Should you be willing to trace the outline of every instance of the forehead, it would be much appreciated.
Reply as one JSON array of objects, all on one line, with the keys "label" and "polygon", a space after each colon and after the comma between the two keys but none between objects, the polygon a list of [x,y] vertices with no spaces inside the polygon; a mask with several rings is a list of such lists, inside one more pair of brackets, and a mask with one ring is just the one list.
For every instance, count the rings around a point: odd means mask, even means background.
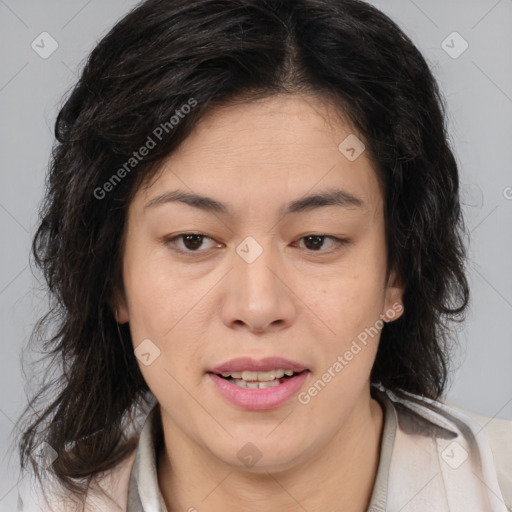
[{"label": "forehead", "polygon": [[[214,109],[206,114],[183,142],[165,161],[156,175],[141,192],[139,200],[146,204],[160,194],[177,190],[212,197],[250,209],[267,207],[274,208],[276,199],[283,203],[285,198],[290,199],[312,194],[318,190],[341,189],[363,200],[366,205],[380,203],[380,189],[372,162],[364,148],[361,138],[346,120],[340,111],[329,102],[318,96],[280,95],[252,102],[236,104]],[[346,148],[351,145],[363,152],[355,159],[347,158]]]},{"label": "forehead", "polygon": [[278,95],[246,103],[238,103],[216,108],[207,113],[191,134],[178,149],[176,153],[185,158],[191,151],[197,157],[232,159],[246,159],[257,155],[259,163],[275,164],[274,158],[279,158],[280,163],[297,163],[308,152],[312,154],[305,163],[314,162],[314,158],[319,151],[336,149],[343,138],[354,132],[342,112],[329,102],[319,96],[287,95]]}]

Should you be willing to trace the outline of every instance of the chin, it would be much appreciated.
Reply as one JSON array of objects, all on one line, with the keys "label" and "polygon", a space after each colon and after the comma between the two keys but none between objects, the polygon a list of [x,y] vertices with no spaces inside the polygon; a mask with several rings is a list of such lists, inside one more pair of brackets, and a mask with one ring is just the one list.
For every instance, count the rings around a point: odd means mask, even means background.
[{"label": "chin", "polygon": [[278,436],[274,439],[268,438],[269,430],[266,428],[266,432],[260,436],[251,436],[245,435],[231,439],[226,443],[230,446],[220,447],[218,441],[211,448],[212,453],[219,459],[223,461],[226,465],[238,471],[246,471],[255,474],[278,473],[289,470],[298,464],[303,453],[304,447],[303,443],[299,442],[287,446],[283,446],[283,438]]}]

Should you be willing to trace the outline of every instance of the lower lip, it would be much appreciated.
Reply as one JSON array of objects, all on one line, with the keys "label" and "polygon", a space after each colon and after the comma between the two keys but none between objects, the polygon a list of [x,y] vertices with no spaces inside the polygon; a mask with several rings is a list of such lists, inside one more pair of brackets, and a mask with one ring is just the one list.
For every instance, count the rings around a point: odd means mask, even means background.
[{"label": "lower lip", "polygon": [[303,385],[310,372],[306,370],[294,377],[289,378],[277,386],[264,389],[252,389],[242,388],[213,373],[208,373],[222,395],[231,403],[236,406],[249,410],[261,410],[277,408],[283,404],[298,392]]}]

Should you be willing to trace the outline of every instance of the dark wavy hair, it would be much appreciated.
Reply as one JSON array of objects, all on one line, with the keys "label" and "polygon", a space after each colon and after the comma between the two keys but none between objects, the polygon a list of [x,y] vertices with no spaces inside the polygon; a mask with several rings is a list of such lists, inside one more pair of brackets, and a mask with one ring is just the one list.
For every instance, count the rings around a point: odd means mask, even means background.
[{"label": "dark wavy hair", "polygon": [[[128,324],[117,325],[112,308],[114,297],[123,292],[121,265],[127,208],[136,190],[156,174],[162,161],[183,141],[202,117],[214,107],[283,94],[315,94],[332,101],[363,138],[383,188],[388,270],[395,269],[404,285],[404,315],[384,326],[370,380],[398,393],[407,392],[438,399],[446,388],[451,349],[455,340],[449,322],[461,322],[470,297],[465,272],[464,220],[460,209],[458,168],[447,137],[444,101],[429,67],[417,48],[393,21],[369,4],[355,0],[147,0],[123,17],[94,48],[56,120],[54,145],[38,229],[33,240],[32,253],[47,282],[51,299],[50,310],[36,325],[30,341],[41,337],[45,354],[54,369],[22,414],[28,420],[18,441],[22,469],[31,468],[41,483],[40,468],[30,454],[44,440],[59,454],[48,471],[69,492],[84,497],[93,476],[115,466],[136,448],[135,438],[124,435],[136,407],[148,399],[149,390],[137,366]],[[157,128],[167,122],[167,131],[153,150],[113,184],[112,177]],[[195,107],[170,130],[169,121],[193,98]]]}]

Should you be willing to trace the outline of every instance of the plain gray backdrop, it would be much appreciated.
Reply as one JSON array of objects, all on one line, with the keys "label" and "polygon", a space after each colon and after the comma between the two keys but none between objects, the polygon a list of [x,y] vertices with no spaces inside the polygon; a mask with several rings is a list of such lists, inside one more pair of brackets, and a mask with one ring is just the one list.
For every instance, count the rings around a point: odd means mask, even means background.
[{"label": "plain gray backdrop", "polygon": [[[461,172],[461,190],[467,224],[471,234],[469,268],[472,299],[467,321],[459,330],[460,347],[454,361],[455,369],[446,398],[454,404],[490,417],[512,419],[512,200],[512,0],[387,0],[373,3],[396,21],[422,51],[437,78],[448,105],[449,132]],[[138,2],[130,0],[0,0],[0,113],[0,218],[1,240],[0,263],[0,324],[2,328],[2,349],[0,359],[0,454],[0,511],[14,511],[16,507],[17,458],[12,446],[15,423],[34,386],[29,366],[25,377],[22,373],[21,352],[37,319],[45,310],[46,300],[40,279],[32,276],[29,266],[29,247],[37,222],[37,211],[43,195],[45,175],[51,150],[55,117],[63,96],[75,82],[84,60],[95,44],[117,20]],[[44,54],[57,44],[57,48],[50,56]],[[33,359],[34,354],[24,355],[26,361]]]}]

